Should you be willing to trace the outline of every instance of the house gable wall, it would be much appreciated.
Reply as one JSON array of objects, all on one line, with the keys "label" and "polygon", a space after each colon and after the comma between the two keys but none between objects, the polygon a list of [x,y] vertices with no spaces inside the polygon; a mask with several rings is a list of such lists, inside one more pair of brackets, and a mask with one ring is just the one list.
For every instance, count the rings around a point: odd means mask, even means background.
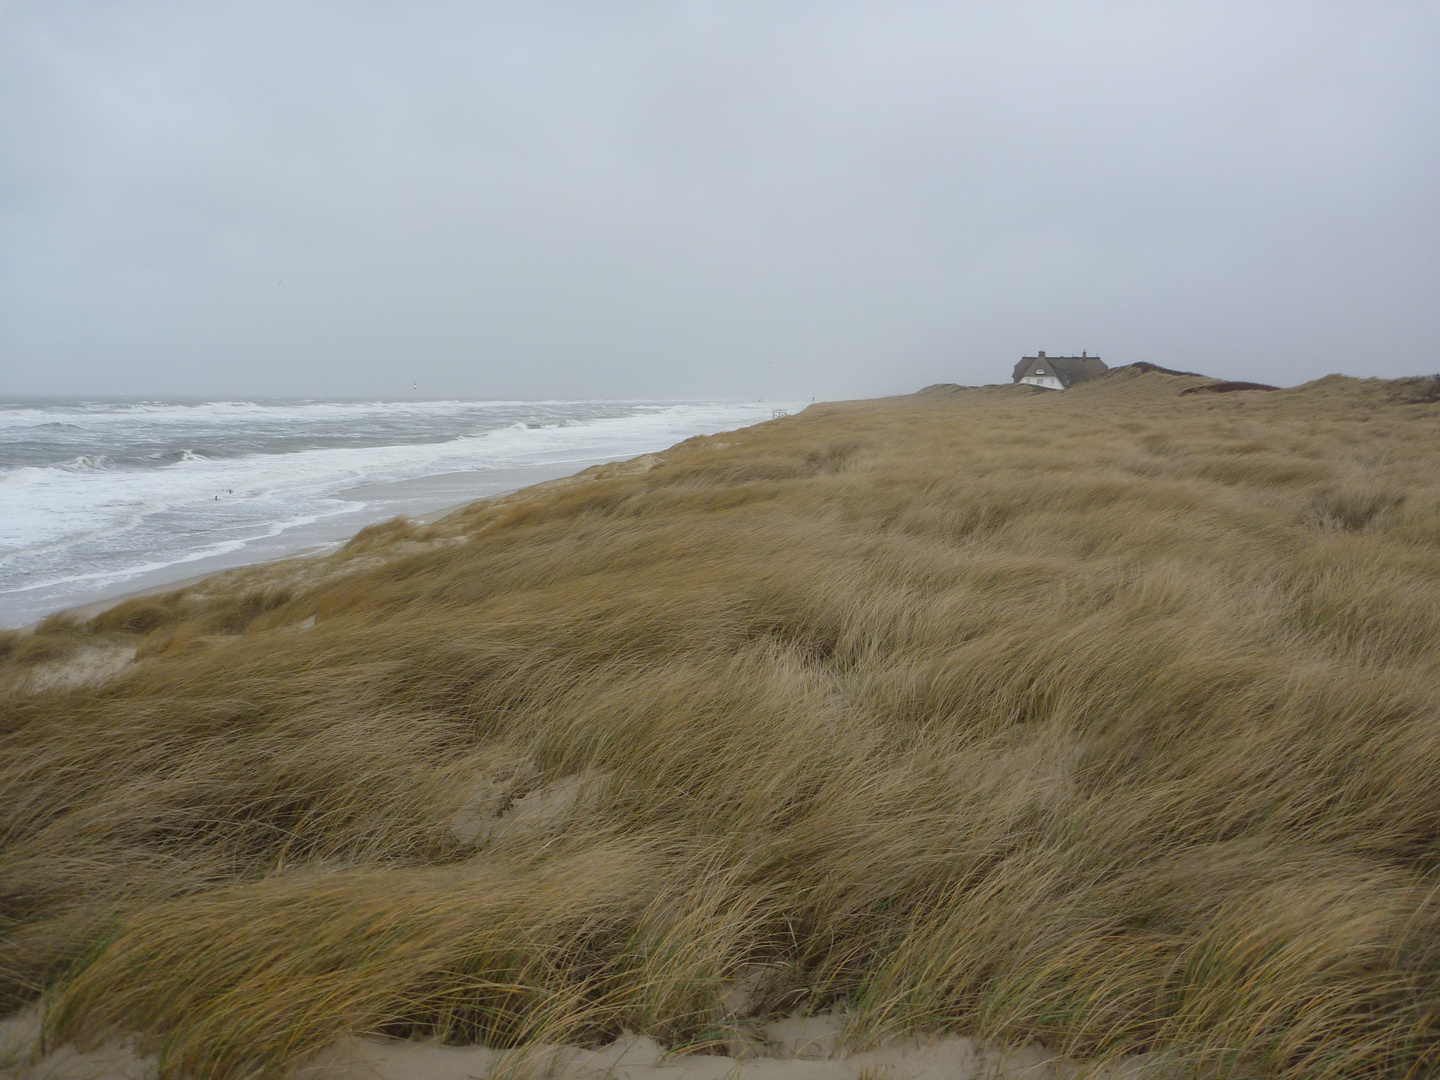
[{"label": "house gable wall", "polygon": [[1056,377],[1052,375],[1028,375],[1021,378],[1020,382],[1024,384],[1038,386],[1057,390],[1065,388],[1060,380]]}]

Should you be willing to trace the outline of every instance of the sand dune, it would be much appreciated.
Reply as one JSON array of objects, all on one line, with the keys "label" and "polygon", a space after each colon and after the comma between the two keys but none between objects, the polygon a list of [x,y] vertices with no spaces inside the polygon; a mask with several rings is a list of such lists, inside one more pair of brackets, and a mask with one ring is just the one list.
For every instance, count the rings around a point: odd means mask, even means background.
[{"label": "sand dune", "polygon": [[1440,383],[1327,378],[1292,389],[1185,394],[1204,378],[1124,369],[1060,394],[1007,386],[830,405],[472,505],[429,523],[400,519],[367,528],[335,554],[247,568],[0,640],[0,1001],[18,1032],[43,1002],[49,1056],[22,1066],[36,1074],[277,1079],[308,1068],[345,1076],[779,1076],[869,1079],[1083,1070],[1296,1078],[1431,1075],[1440,1064],[1440,725]]}]

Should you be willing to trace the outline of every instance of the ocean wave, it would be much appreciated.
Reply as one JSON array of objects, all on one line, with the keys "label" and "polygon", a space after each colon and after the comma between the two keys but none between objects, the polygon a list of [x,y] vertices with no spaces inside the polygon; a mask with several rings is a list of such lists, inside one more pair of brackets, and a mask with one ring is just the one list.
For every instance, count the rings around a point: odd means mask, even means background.
[{"label": "ocean wave", "polygon": [[62,464],[59,468],[71,471],[90,471],[110,469],[115,464],[109,456],[102,454],[82,454]]},{"label": "ocean wave", "polygon": [[[562,470],[662,449],[693,435],[729,429],[770,418],[770,405],[714,403],[456,403],[456,415],[439,424],[405,418],[417,405],[287,403],[276,407],[232,402],[209,405],[232,413],[224,422],[213,418],[180,438],[157,436],[143,455],[133,443],[96,454],[89,447],[106,443],[104,424],[84,430],[84,452],[46,466],[26,465],[0,472],[0,616],[9,605],[4,597],[49,581],[47,597],[60,597],[64,581],[74,581],[74,603],[92,595],[97,584],[124,581],[161,567],[206,558],[205,552],[233,553],[298,522],[358,513],[359,505],[330,497],[353,487],[452,472],[534,466]],[[375,409],[374,423],[340,422],[331,445],[307,447],[287,415],[314,408]],[[195,410],[197,406],[127,404],[133,420],[146,408]],[[391,441],[366,446],[378,431]]]},{"label": "ocean wave", "polygon": [[0,472],[0,485],[10,485],[16,488],[26,485],[31,485],[43,483],[51,470],[41,467],[23,466]]},{"label": "ocean wave", "polygon": [[573,402],[473,401],[458,400],[408,401],[361,400],[355,401],[317,400],[274,401],[237,399],[220,401],[147,401],[63,402],[47,408],[0,406],[0,426],[24,424],[31,427],[58,425],[87,427],[108,422],[162,422],[168,419],[186,423],[217,420],[263,418],[308,418],[424,416],[472,411],[489,411],[550,405],[568,406]]},{"label": "ocean wave", "polygon": [[223,455],[213,453],[205,449],[180,448],[153,453],[145,457],[150,460],[170,462],[191,461],[204,461],[218,458]]}]

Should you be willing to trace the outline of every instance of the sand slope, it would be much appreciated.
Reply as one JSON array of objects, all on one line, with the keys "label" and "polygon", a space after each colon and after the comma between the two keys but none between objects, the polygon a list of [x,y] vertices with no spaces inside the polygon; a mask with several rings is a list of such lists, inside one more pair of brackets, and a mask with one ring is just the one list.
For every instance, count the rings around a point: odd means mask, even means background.
[{"label": "sand slope", "polygon": [[367,529],[334,555],[243,570],[0,642],[0,1007],[10,1012],[45,1002],[53,1067],[126,1039],[170,1078],[279,1080],[297,1068],[400,1069],[427,1056],[502,1078],[517,1058],[458,1047],[567,1047],[555,1069],[773,1070],[818,1017],[844,1015],[846,1058],[790,1062],[799,1070],[956,1069],[965,1049],[1039,1046],[1091,1067],[1152,1054],[1207,1078],[1433,1076],[1440,1056],[1440,381],[1327,378],[1291,389],[1208,392],[1204,377],[1122,369],[1065,392],[941,388],[902,399],[833,404],[461,509],[434,523],[397,520]]}]

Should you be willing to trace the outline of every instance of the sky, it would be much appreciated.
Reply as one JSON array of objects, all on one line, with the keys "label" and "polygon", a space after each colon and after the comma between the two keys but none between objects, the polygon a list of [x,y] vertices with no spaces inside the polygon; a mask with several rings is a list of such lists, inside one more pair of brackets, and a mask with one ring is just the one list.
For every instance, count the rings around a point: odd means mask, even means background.
[{"label": "sky", "polygon": [[496,0],[0,0],[0,395],[834,399],[909,392],[934,382],[1007,382],[1020,355],[1098,353],[1113,366],[1137,361],[1288,386],[1334,372],[1381,377],[1440,372],[1440,0],[947,0],[729,0]]}]

